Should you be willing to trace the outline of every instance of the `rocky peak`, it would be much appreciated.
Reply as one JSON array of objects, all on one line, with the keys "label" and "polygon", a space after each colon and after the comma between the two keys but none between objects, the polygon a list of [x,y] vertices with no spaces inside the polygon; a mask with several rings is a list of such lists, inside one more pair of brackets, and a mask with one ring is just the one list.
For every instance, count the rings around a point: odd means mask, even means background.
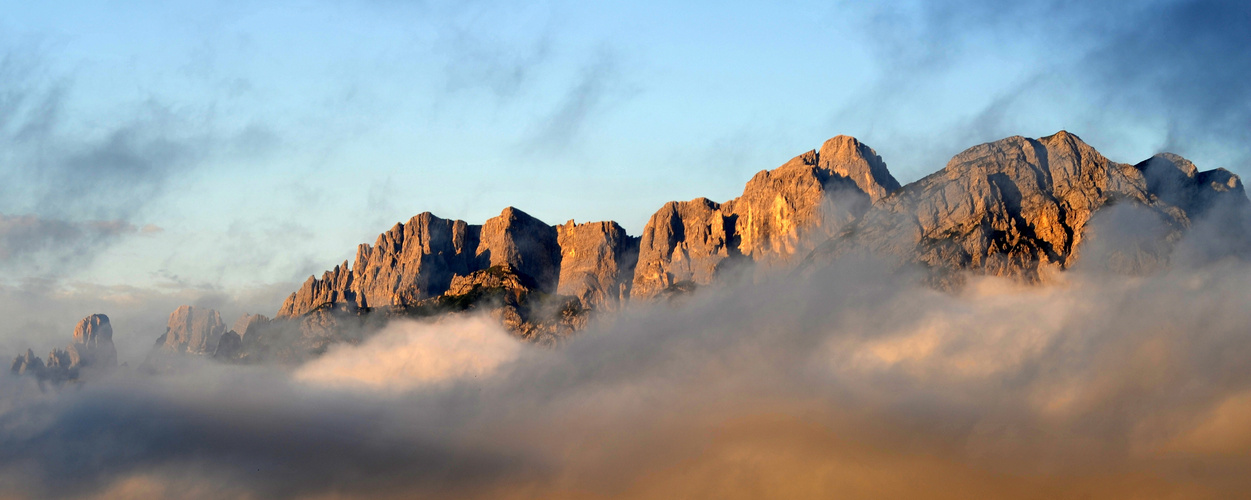
[{"label": "rocky peak", "polygon": [[75,343],[94,347],[104,343],[111,345],[113,331],[108,317],[103,314],[93,314],[82,319],[76,326],[74,331],[73,338]]},{"label": "rocky peak", "polygon": [[887,168],[886,164],[873,149],[850,136],[840,135],[825,141],[818,154],[820,168],[824,169],[850,180],[874,201],[878,200],[899,189],[900,185]]},{"label": "rocky peak", "polygon": [[233,330],[246,340],[250,335],[254,336],[259,334],[261,330],[270,324],[272,320],[264,315],[256,314],[244,314],[234,323]]},{"label": "rocky peak", "polygon": [[559,279],[561,254],[556,229],[516,208],[508,207],[503,210],[499,216],[490,219],[482,226],[480,240],[476,253],[480,267],[509,265],[521,273],[532,277],[537,281],[539,290],[554,294]]},{"label": "rocky peak", "polygon": [[68,349],[71,359],[71,367],[89,366],[101,368],[109,368],[117,366],[117,356],[115,347],[112,341],[113,331],[108,317],[103,314],[94,314],[84,318],[76,325],[73,336],[74,341]]},{"label": "rocky peak", "polygon": [[355,298],[357,307],[403,306],[431,296],[437,296],[445,291],[453,275],[467,273],[475,269],[474,252],[478,245],[479,226],[472,226],[460,220],[441,219],[428,212],[424,212],[380,235],[373,246],[363,245],[359,247],[354,267],[355,285],[348,299]]},{"label": "rocky peak", "polygon": [[184,305],[177,308],[169,317],[166,333],[157,340],[157,345],[168,351],[180,353],[210,355],[214,353],[221,337],[227,331],[219,313],[215,310]]},{"label": "rocky peak", "polygon": [[18,355],[14,360],[11,366],[11,372],[15,374],[26,374],[38,376],[42,375],[44,368],[44,364],[42,360],[34,354],[33,349],[28,349],[24,355]]}]

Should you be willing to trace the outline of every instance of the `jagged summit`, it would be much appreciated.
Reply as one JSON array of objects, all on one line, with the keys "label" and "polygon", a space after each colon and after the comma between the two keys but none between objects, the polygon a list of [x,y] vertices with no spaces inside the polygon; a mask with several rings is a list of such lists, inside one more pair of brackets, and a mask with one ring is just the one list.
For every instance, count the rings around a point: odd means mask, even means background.
[{"label": "jagged summit", "polygon": [[[398,224],[379,236],[374,246],[360,245],[353,266],[346,262],[323,274],[322,278],[311,277],[285,301],[277,317],[295,317],[329,305],[339,304],[350,309],[405,308],[444,294],[457,276],[465,276],[495,266],[506,265],[534,281],[539,292],[551,294],[563,289],[585,299],[587,308],[603,306],[622,294],[619,283],[621,273],[632,273],[638,240],[630,238],[614,221],[598,226],[586,225],[567,228],[568,235],[562,239],[560,230],[514,207],[508,207],[481,225],[472,225],[463,221],[442,219],[427,212],[414,217],[406,224]],[[596,284],[586,286],[587,274],[599,264],[584,261],[596,256],[622,262],[596,272]],[[565,272],[562,260],[565,253],[570,254],[570,271]]]},{"label": "jagged summit", "polygon": [[80,379],[84,374],[108,371],[117,366],[117,354],[112,339],[113,331],[108,317],[103,314],[92,314],[79,321],[75,327],[73,334],[73,342],[64,350],[54,348],[49,354],[46,363],[35,355],[32,349],[27,349],[25,354],[17,356],[11,366],[11,373],[22,375],[32,375],[41,381],[49,381],[58,383]]},{"label": "jagged summit", "polygon": [[879,155],[871,148],[850,136],[840,135],[825,141],[818,154],[819,166],[833,173],[849,179],[856,184],[859,189],[869,195],[872,200],[876,201],[900,188],[900,184],[889,171]]},{"label": "jagged summit", "polygon": [[[1075,262],[1087,225],[1096,211],[1114,203],[1129,202],[1155,212],[1175,232],[1187,227],[1206,205],[1192,203],[1190,199],[1246,199],[1242,191],[1216,189],[1191,179],[1217,177],[1220,173],[1198,173],[1189,162],[1174,156],[1161,156],[1137,166],[1112,162],[1074,134],[1063,131],[1036,140],[1017,136],[975,146],[957,155],[941,170],[903,188],[898,195],[878,202],[844,234],[824,243],[809,259],[816,263],[829,262],[850,249],[861,248],[877,254],[893,255],[947,272],[966,270],[1038,280],[1042,271],[1067,269]],[[1227,186],[1239,184],[1237,180],[1228,180]]]}]

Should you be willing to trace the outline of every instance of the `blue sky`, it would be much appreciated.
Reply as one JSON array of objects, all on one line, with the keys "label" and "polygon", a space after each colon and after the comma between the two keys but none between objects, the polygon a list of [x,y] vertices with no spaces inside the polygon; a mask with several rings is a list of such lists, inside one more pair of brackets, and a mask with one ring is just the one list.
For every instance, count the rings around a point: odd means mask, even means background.
[{"label": "blue sky", "polygon": [[[536,2],[532,3],[355,1],[254,2],[14,2],[0,10],[1,145],[0,214],[63,222],[63,238],[9,244],[11,279],[41,278],[63,283],[228,289],[297,281],[351,256],[357,244],[424,210],[478,224],[512,204],[550,223],[613,219],[637,235],[652,212],[669,200],[705,196],[721,202],[738,194],[747,179],[839,134],[854,135],[877,149],[901,182],[915,181],[966,147],[1010,135],[1040,136],[1068,128],[1117,161],[1135,162],[1168,148],[1203,167],[1248,171],[1248,6],[1222,1],[1077,2],[1047,1],[1012,7],[984,0],[945,2]],[[49,241],[72,241],[73,253],[51,257],[29,250]],[[121,222],[104,233],[88,221]]]}]

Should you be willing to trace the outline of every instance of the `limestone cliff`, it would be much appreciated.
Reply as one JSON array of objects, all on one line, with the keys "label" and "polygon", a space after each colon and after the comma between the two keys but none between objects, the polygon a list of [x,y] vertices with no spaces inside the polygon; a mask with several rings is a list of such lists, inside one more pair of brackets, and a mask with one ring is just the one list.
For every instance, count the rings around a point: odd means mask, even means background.
[{"label": "limestone cliff", "polygon": [[628,299],[639,250],[639,239],[628,235],[620,225],[613,221],[577,224],[572,219],[565,224],[557,227],[558,241],[561,254],[559,279],[556,293],[578,298],[584,308],[609,310],[617,309],[624,300]]},{"label": "limestone cliff", "polygon": [[442,219],[427,212],[414,217],[406,224],[400,223],[378,237],[374,245],[360,244],[354,264],[345,262],[324,273],[321,278],[309,277],[302,287],[287,299],[277,314],[279,318],[301,316],[322,307],[337,305],[353,309],[408,306],[427,298],[439,296],[447,290],[453,276],[464,275],[495,265],[509,264],[525,274],[533,276],[545,291],[554,292],[559,275],[560,252],[555,229],[519,210],[510,207],[481,226],[467,224],[463,221]]}]

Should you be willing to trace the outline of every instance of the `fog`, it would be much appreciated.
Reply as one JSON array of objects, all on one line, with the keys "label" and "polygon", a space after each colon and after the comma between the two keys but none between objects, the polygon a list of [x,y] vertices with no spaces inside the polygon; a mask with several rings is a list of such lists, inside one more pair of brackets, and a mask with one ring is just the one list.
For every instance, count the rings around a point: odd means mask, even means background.
[{"label": "fog", "polygon": [[[39,388],[31,378],[0,377],[0,489],[8,497],[391,498],[963,498],[1131,497],[1136,498],[1229,498],[1251,486],[1251,433],[1244,424],[1251,415],[1251,297],[1245,293],[1251,267],[1238,258],[1190,262],[1181,257],[1147,275],[1101,272],[1099,260],[1116,253],[1105,235],[1102,249],[1091,243],[1085,264],[1041,286],[971,275],[962,288],[943,291],[926,286],[919,270],[856,256],[809,274],[785,273],[737,285],[707,287],[671,302],[633,305],[552,348],[517,342],[488,317],[469,315],[424,322],[397,320],[359,345],[336,345],[320,357],[294,368],[239,367],[196,358],[161,376],[125,367],[106,378],[56,390]],[[1182,240],[1176,255],[1194,255],[1209,242]],[[1111,235],[1119,216],[1096,219],[1093,231]]]}]

